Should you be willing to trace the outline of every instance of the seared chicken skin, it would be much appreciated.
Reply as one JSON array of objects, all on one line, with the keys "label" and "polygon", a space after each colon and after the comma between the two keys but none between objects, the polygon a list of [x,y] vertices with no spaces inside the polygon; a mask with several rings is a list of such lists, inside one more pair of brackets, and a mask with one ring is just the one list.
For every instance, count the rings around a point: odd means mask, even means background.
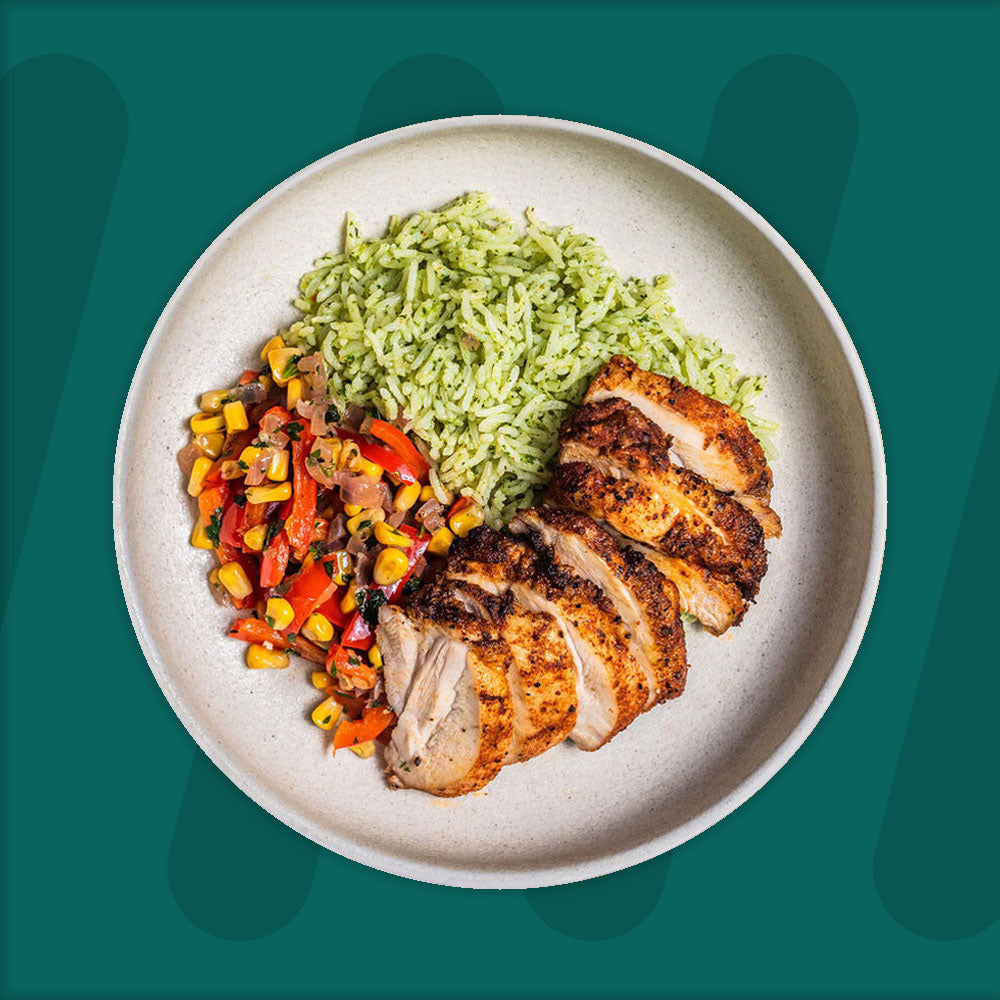
[{"label": "seared chicken skin", "polygon": [[514,716],[512,739],[503,764],[531,759],[566,739],[575,726],[577,696],[574,660],[561,629],[552,616],[544,612],[529,611],[514,600],[512,594],[495,596],[470,583],[443,579],[438,586],[450,588],[455,597],[472,613],[496,623],[509,649],[508,679]]},{"label": "seared chicken skin", "polygon": [[772,474],[760,443],[750,430],[745,420],[730,407],[706,396],[675,379],[645,371],[625,356],[618,355],[611,358],[594,378],[584,398],[584,403],[619,398],[629,403],[658,425],[671,440],[671,448],[682,465],[704,477],[720,491],[727,493],[753,513],[760,523],[767,538],[781,536],[781,521],[770,507]]},{"label": "seared chicken skin", "polygon": [[561,434],[560,466],[548,491],[551,501],[605,520],[624,535],[701,566],[738,585],[746,599],[754,598],[767,567],[762,528],[743,506],[713,488],[702,476],[669,462],[669,441],[660,428],[623,400],[611,399],[595,404],[584,404],[565,422]]},{"label": "seared chicken skin", "polygon": [[461,795],[479,789],[495,777],[507,756],[513,733],[513,713],[507,674],[509,651],[493,625],[469,614],[457,601],[445,601],[435,594],[432,606],[421,594],[410,607],[382,606],[376,638],[383,655],[385,687],[389,704],[398,717],[385,757],[395,786],[417,788],[441,796]]},{"label": "seared chicken skin", "polygon": [[679,615],[678,589],[638,552],[621,546],[589,516],[568,510],[549,508],[529,508],[518,513],[508,527],[516,534],[524,534],[537,545],[550,547],[558,563],[601,588],[631,633],[631,652],[646,674],[649,690],[646,708],[683,692],[687,669],[684,632]]},{"label": "seared chicken skin", "polygon": [[466,538],[454,540],[449,556],[448,574],[451,578],[472,583],[493,594],[512,593],[518,602],[530,610],[547,612],[557,621],[573,657],[576,674],[577,718],[569,737],[582,749],[595,750],[621,731],[644,709],[649,695],[644,672],[629,651],[630,635],[602,590],[556,564],[550,554],[540,553],[525,543],[503,535],[483,525],[472,530]]},{"label": "seared chicken skin", "polygon": [[749,606],[736,585],[715,576],[705,568],[659,551],[622,535],[609,526],[605,529],[623,545],[639,554],[677,587],[681,610],[692,615],[712,634],[721,635],[730,628],[739,625]]}]

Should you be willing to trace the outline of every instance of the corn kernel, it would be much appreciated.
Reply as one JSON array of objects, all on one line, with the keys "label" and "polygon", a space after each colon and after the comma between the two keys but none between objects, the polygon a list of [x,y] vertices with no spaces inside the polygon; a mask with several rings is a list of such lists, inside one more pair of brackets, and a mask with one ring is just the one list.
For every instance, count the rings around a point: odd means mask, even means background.
[{"label": "corn kernel", "polygon": [[283,339],[280,335],[275,335],[263,347],[260,355],[261,361],[267,361],[271,351],[284,348],[285,344]]},{"label": "corn kernel", "polygon": [[368,654],[368,658],[371,666],[378,670],[383,667],[383,658],[379,648],[377,645],[373,645]]},{"label": "corn kernel", "polygon": [[224,404],[223,409],[223,414],[227,431],[229,434],[249,429],[249,423],[243,402],[238,401],[235,401]]},{"label": "corn kernel", "polygon": [[396,492],[393,503],[394,510],[398,512],[405,512],[412,508],[417,501],[421,496],[421,487],[417,482],[400,486]]},{"label": "corn kernel", "polygon": [[262,551],[268,528],[266,524],[261,524],[248,529],[243,535],[243,542],[247,549],[258,552]]},{"label": "corn kernel", "polygon": [[332,678],[326,671],[316,671],[311,674],[311,682],[314,687],[320,690],[324,690],[332,684]]},{"label": "corn kernel", "polygon": [[223,450],[225,437],[222,433],[200,434],[194,438],[196,444],[203,454],[212,459],[217,459]]},{"label": "corn kernel", "polygon": [[286,406],[288,410],[294,412],[297,404],[302,398],[303,388],[302,378],[294,377],[288,381],[286,390],[287,394],[286,399]]},{"label": "corn kernel", "polygon": [[428,546],[428,551],[435,555],[442,556],[447,556],[455,536],[447,527],[442,527],[434,533]]},{"label": "corn kernel", "polygon": [[422,486],[419,497],[422,502],[426,502],[432,499],[436,499],[436,495],[433,487],[429,485]]},{"label": "corn kernel", "polygon": [[286,449],[273,454],[266,473],[267,478],[276,482],[282,482],[287,479],[289,468],[289,451]]},{"label": "corn kernel", "polygon": [[384,522],[375,523],[374,532],[377,541],[384,545],[404,549],[410,547],[412,540],[410,536],[392,527],[388,524]]},{"label": "corn kernel", "polygon": [[236,599],[243,599],[253,593],[253,587],[244,569],[239,563],[234,561],[227,563],[219,568],[219,579],[228,592]]},{"label": "corn kernel", "polygon": [[265,646],[260,644],[250,644],[247,650],[246,657],[247,666],[252,669],[286,669],[289,665],[290,659],[287,653],[281,650],[269,649]]},{"label": "corn kernel", "polygon": [[352,752],[363,759],[367,759],[372,757],[375,751],[375,745],[373,739],[362,743],[348,747]]},{"label": "corn kernel", "polygon": [[361,513],[364,508],[361,504],[348,503],[344,505],[344,512],[349,517],[353,517]]},{"label": "corn kernel", "polygon": [[371,535],[374,524],[384,521],[386,512],[381,508],[366,508],[354,516],[349,518],[346,525],[350,534],[365,540]]},{"label": "corn kernel", "polygon": [[264,448],[253,446],[246,446],[240,454],[239,461],[243,463],[248,467],[252,465],[255,460],[259,457]]},{"label": "corn kernel", "polygon": [[288,500],[292,494],[292,487],[290,483],[286,482],[272,486],[260,486],[247,488],[246,495],[248,502],[258,504]]},{"label": "corn kernel", "polygon": [[192,417],[190,421],[190,425],[192,432],[196,435],[207,434],[221,432],[225,426],[225,421],[222,415],[209,414],[199,412]]},{"label": "corn kernel", "polygon": [[265,611],[265,619],[271,627],[278,631],[283,631],[294,621],[295,613],[291,603],[283,598],[272,598],[268,599]]},{"label": "corn kernel", "polygon": [[338,586],[345,586],[353,576],[353,565],[351,555],[346,551],[339,551],[334,553],[327,565],[333,569],[332,581]]},{"label": "corn kernel", "polygon": [[217,413],[221,411],[230,390],[216,390],[207,392],[202,395],[200,404],[202,410],[208,413]]},{"label": "corn kernel", "polygon": [[196,497],[200,495],[204,486],[204,479],[211,469],[213,462],[208,458],[203,456],[195,459],[190,475],[187,491],[190,496]]},{"label": "corn kernel", "polygon": [[313,642],[322,643],[330,642],[333,638],[333,626],[326,617],[318,612],[313,612],[306,621],[302,629],[302,634]]},{"label": "corn kernel", "polygon": [[361,456],[358,460],[358,471],[365,475],[377,480],[381,478],[384,472],[383,467]]},{"label": "corn kernel", "polygon": [[337,457],[337,463],[338,469],[347,469],[351,471],[355,471],[359,468],[359,464],[361,459],[360,450],[356,442],[351,441],[347,441],[342,443],[340,451]]},{"label": "corn kernel", "polygon": [[380,586],[386,586],[398,582],[405,574],[409,567],[409,561],[405,553],[396,548],[385,548],[380,551],[375,563],[373,577],[376,584]]},{"label": "corn kernel", "polygon": [[342,706],[334,698],[330,697],[319,704],[312,712],[312,720],[318,727],[324,730],[329,730],[338,722],[342,711]]},{"label": "corn kernel", "polygon": [[357,601],[354,587],[350,587],[340,603],[341,611],[346,614],[354,612],[357,608]]},{"label": "corn kernel", "polygon": [[197,548],[210,550],[214,548],[213,544],[206,534],[204,521],[199,517],[196,522],[191,537],[191,545]]},{"label": "corn kernel", "polygon": [[231,481],[245,476],[246,472],[237,460],[225,460],[220,467],[220,473],[223,479]]},{"label": "corn kernel", "polygon": [[271,370],[271,375],[276,385],[283,388],[297,373],[295,362],[301,355],[296,349],[283,347],[272,350],[268,353],[267,360]]},{"label": "corn kernel", "polygon": [[473,528],[483,524],[484,520],[484,514],[482,508],[475,503],[460,510],[449,519],[449,526],[454,535],[464,539]]}]

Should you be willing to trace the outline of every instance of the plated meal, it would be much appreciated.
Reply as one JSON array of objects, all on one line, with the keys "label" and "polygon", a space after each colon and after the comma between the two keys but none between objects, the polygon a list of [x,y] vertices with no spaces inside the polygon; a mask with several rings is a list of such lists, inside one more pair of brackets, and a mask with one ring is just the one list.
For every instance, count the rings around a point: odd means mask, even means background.
[{"label": "plated meal", "polygon": [[363,240],[348,216],[344,252],[324,256],[300,282],[300,319],[263,345],[260,366],[243,372],[231,388],[206,391],[179,460],[199,509],[191,543],[216,555],[208,580],[215,597],[237,610],[229,635],[244,642],[250,668],[286,668],[293,652],[312,663],[311,682],[323,693],[311,716],[338,748],[371,758],[381,743],[390,784],[451,797],[481,789],[507,764],[529,760],[568,739],[583,750],[598,750],[647,710],[682,693],[688,668],[684,622],[718,636],[742,622],[767,570],[766,541],[781,535],[781,521],[771,506],[770,425],[752,407],[764,379],[744,376],[716,343],[687,333],[673,307],[668,279],[621,279],[592,236],[547,226],[528,211],[525,231],[475,193],[442,208],[391,221],[384,238]]}]

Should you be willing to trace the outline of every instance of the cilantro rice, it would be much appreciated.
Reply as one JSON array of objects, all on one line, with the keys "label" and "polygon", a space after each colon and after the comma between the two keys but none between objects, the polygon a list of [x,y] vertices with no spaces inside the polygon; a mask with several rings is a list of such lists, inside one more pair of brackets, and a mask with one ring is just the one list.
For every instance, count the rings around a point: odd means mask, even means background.
[{"label": "cilantro rice", "polygon": [[643,368],[674,376],[741,412],[770,455],[773,424],[759,417],[750,402],[764,389],[764,377],[743,375],[715,341],[687,333],[671,302],[669,277],[621,278],[594,237],[541,222],[529,207],[525,232],[478,191],[459,198],[439,211],[421,211],[404,220],[393,216],[385,237],[363,240],[354,217],[347,215],[344,253],[326,253],[302,279],[296,306],[305,315],[281,334],[290,346],[321,350],[330,370],[329,389],[342,400],[372,407],[420,437],[438,467],[431,484],[478,499],[492,525],[504,524],[516,510],[532,503],[549,478],[560,422],[580,400],[596,370],[613,354],[626,354]]}]

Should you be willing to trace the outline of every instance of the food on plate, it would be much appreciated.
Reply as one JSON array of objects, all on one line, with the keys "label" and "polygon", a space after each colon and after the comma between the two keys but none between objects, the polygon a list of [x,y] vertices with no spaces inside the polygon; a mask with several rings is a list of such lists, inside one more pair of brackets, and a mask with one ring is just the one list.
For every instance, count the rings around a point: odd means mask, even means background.
[{"label": "food on plate", "polygon": [[766,448],[770,429],[749,404],[764,380],[741,376],[715,343],[686,335],[669,299],[667,279],[620,279],[592,237],[543,225],[529,209],[525,234],[480,195],[469,195],[440,210],[391,221],[386,238],[362,241],[351,218],[344,253],[326,256],[301,281],[303,319],[264,344],[259,367],[245,370],[234,387],[205,392],[179,460],[198,511],[191,543],[216,555],[208,583],[216,598],[237,612],[228,634],[244,644],[251,669],[286,669],[294,652],[312,664],[310,682],[323,695],[310,714],[332,745],[366,759],[381,742],[390,785],[451,797],[482,789],[507,765],[525,762],[568,740],[583,750],[596,751],[655,705],[682,695],[689,670],[684,621],[697,620],[716,636],[742,623],[768,569],[765,540],[781,536]]},{"label": "food on plate", "polygon": [[688,333],[673,307],[669,278],[624,278],[609,265],[605,251],[593,237],[569,227],[549,227],[529,208],[524,232],[481,193],[471,193],[440,209],[392,219],[384,237],[361,239],[357,222],[348,215],[344,250],[323,255],[302,279],[296,306],[303,316],[282,333],[288,347],[308,353],[319,349],[327,365],[333,397],[376,411],[391,424],[400,421],[422,442],[435,465],[430,481],[458,495],[468,494],[484,507],[487,522],[496,527],[538,499],[550,475],[560,423],[579,402],[596,370],[613,354],[627,355],[643,368],[676,377],[743,414],[754,433],[765,442],[775,426],[757,417],[751,401],[763,388],[764,378],[743,376],[716,342]]}]

